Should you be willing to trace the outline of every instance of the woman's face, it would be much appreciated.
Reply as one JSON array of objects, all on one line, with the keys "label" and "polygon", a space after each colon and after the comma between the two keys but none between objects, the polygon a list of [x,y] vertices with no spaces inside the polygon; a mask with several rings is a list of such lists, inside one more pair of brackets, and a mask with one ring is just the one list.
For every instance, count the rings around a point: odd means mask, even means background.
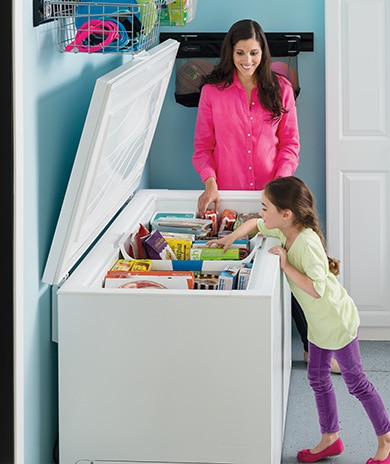
[{"label": "woman's face", "polygon": [[237,42],[233,49],[233,61],[238,73],[238,76],[242,78],[247,79],[253,76],[256,69],[259,65],[261,61],[262,55],[262,51],[259,43],[256,39],[252,38],[247,40],[241,40]]}]

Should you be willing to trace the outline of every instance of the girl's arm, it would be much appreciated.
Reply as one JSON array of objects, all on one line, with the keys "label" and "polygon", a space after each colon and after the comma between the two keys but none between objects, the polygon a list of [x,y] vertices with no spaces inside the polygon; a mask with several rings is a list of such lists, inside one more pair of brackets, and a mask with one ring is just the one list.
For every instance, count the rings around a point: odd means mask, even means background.
[{"label": "girl's arm", "polygon": [[320,298],[321,296],[315,289],[312,280],[307,275],[302,273],[294,267],[289,263],[283,269],[287,277],[298,287],[303,291],[315,298]]},{"label": "girl's arm", "polygon": [[279,246],[274,247],[270,248],[269,252],[273,254],[279,255],[280,259],[280,266],[281,268],[289,279],[292,282],[303,291],[315,298],[319,298],[322,296],[315,290],[313,282],[310,277],[305,274],[301,272],[289,263],[287,256],[287,251],[283,247]]},{"label": "girl's arm", "polygon": [[257,222],[258,220],[257,218],[253,218],[248,220],[242,224],[235,230],[231,233],[219,239],[214,239],[207,242],[207,247],[216,247],[223,248],[223,252],[226,252],[230,247],[234,241],[257,232],[258,232]]}]

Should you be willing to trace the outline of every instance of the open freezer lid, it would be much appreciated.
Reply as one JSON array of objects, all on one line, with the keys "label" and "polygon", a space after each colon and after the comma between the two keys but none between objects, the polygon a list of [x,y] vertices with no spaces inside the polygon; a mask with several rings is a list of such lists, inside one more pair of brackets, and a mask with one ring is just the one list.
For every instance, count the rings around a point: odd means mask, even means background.
[{"label": "open freezer lid", "polygon": [[59,217],[42,280],[51,285],[60,283],[88,249],[139,186],[174,64],[179,42],[170,39],[143,53],[135,56],[133,60],[97,79]]}]

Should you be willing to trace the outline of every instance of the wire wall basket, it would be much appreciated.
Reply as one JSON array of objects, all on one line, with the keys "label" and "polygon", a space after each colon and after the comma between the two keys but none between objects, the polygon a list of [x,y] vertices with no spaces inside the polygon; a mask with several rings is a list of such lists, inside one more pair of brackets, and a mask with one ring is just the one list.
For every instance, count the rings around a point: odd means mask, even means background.
[{"label": "wire wall basket", "polygon": [[97,2],[78,0],[47,0],[45,4],[45,17],[55,20],[56,47],[60,52],[79,53],[124,53],[137,54],[154,46],[159,42],[160,14],[162,0],[138,0],[138,3],[125,3],[120,0]]}]

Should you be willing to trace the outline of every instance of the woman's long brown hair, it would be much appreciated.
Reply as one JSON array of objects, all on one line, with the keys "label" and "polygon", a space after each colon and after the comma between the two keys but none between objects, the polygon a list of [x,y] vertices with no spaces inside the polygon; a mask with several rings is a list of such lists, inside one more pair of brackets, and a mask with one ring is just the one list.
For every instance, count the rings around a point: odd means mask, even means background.
[{"label": "woman's long brown hair", "polygon": [[207,83],[215,85],[222,89],[232,85],[235,69],[233,58],[234,48],[237,43],[242,40],[254,39],[259,42],[262,52],[261,61],[255,72],[258,90],[258,98],[262,105],[271,112],[271,119],[277,121],[286,110],[283,106],[280,91],[280,86],[278,78],[271,68],[272,60],[266,36],[260,24],[255,21],[248,19],[244,19],[233,24],[224,38],[221,48],[219,63],[215,67],[213,71],[203,79],[203,84]]}]

